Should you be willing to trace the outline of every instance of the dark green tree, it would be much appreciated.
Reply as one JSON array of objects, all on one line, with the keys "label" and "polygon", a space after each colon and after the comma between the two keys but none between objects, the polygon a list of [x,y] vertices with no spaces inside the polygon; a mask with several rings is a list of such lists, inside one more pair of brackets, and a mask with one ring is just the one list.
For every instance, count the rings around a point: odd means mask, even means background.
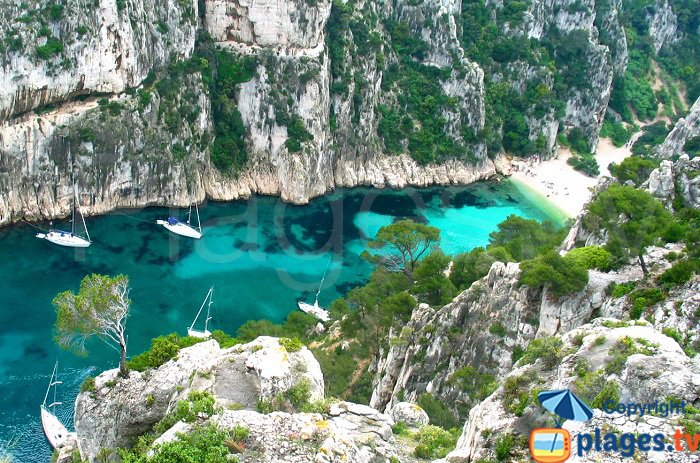
[{"label": "dark green tree", "polygon": [[412,293],[421,296],[428,303],[432,305],[442,305],[448,303],[453,297],[456,291],[455,287],[446,275],[446,271],[449,265],[451,259],[439,250],[435,250],[418,263],[414,272],[415,283],[411,290]]},{"label": "dark green tree", "polygon": [[398,221],[387,226],[381,227],[374,239],[367,244],[369,248],[375,250],[376,254],[363,253],[363,256],[376,263],[380,263],[390,270],[403,272],[413,282],[413,272],[416,264],[423,255],[440,241],[440,232],[438,228],[418,223],[407,219]]},{"label": "dark green tree", "polygon": [[584,224],[588,230],[602,229],[606,230],[608,235],[608,249],[615,253],[624,251],[637,257],[644,274],[648,272],[643,256],[647,248],[663,233],[672,217],[662,204],[649,193],[632,187],[617,185],[613,185],[597,195],[594,201],[589,205],[589,212],[584,218]]}]

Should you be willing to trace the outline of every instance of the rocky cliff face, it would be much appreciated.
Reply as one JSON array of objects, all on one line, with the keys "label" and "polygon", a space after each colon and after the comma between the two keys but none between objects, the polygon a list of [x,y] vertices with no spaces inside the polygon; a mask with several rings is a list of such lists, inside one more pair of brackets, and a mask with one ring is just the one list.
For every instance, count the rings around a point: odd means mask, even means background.
[{"label": "rocky cliff face", "polygon": [[[336,187],[361,185],[392,186],[466,183],[489,177],[501,169],[502,142],[517,135],[529,145],[523,154],[553,155],[558,132],[579,128],[593,148],[607,105],[613,72],[624,72],[628,48],[620,21],[620,0],[531,1],[519,9],[502,2],[485,2],[484,23],[470,26],[475,5],[456,0],[333,3],[327,0],[214,0],[199,2],[179,0],[153,6],[137,0],[120,0],[116,3],[98,2],[97,7],[71,1],[66,3],[10,2],[3,6],[0,27],[8,38],[2,52],[0,103],[0,175],[4,176],[0,224],[23,218],[54,218],[67,212],[71,179],[77,176],[84,213],[99,213],[116,207],[155,204],[181,205],[207,197],[225,201],[259,193],[279,195],[285,200],[301,204]],[[205,86],[189,87],[183,95],[192,115],[180,141],[174,114],[165,119],[157,101],[144,103],[150,120],[132,112],[159,83],[172,78],[173,64],[188,59],[207,42],[206,34],[221,48],[236,56],[255,56],[257,61],[252,77],[225,96],[242,120],[243,162],[232,172],[221,172],[209,161],[220,120],[215,107],[222,95],[213,94],[205,75]],[[105,109],[119,124],[137,132],[135,143],[119,134],[108,146],[100,144],[98,135],[105,130],[105,119],[87,117],[94,105],[90,98],[103,96],[123,102],[127,110]],[[522,118],[504,122],[491,114],[503,89],[500,83],[510,86],[526,103]],[[660,1],[655,13],[647,18],[655,39],[670,45],[671,16],[667,2]],[[484,59],[477,52],[481,45],[469,27],[497,28],[496,49]],[[82,129],[94,131],[96,142],[79,140],[88,156],[77,155],[75,144],[60,138]],[[50,174],[57,180],[53,193],[44,191]],[[158,145],[139,140],[139,133],[151,134]],[[196,67],[216,66],[197,55]],[[229,146],[216,156],[235,156]],[[104,160],[109,158],[113,166],[105,171]],[[62,130],[50,129],[47,120]]]},{"label": "rocky cliff face", "polygon": [[676,197],[686,206],[694,208],[700,208],[700,178],[698,175],[700,172],[700,158],[689,159],[684,153],[676,163],[666,160],[662,161],[660,167],[654,170],[643,186],[668,207],[671,208]]},{"label": "rocky cliff face", "polygon": [[93,100],[81,101],[38,116],[27,116],[2,124],[0,131],[0,206],[0,223],[7,223],[21,217],[33,219],[68,215],[73,195],[73,182],[77,183],[79,190],[79,204],[84,212],[101,213],[119,207],[134,207],[151,204],[185,205],[204,198],[204,178],[208,168],[207,154],[201,147],[210,130],[210,107],[198,76],[191,76],[173,84],[176,95],[164,96],[155,91],[146,103],[137,96],[124,95],[99,102]]},{"label": "rocky cliff face", "polygon": [[[208,417],[201,411],[197,422],[178,421],[161,430],[151,448],[153,452],[160,445],[177,440],[197,427],[211,424],[227,432],[243,427],[249,432],[236,456],[240,462],[293,463],[313,461],[371,463],[396,458],[409,463],[415,461],[411,454],[411,448],[398,443],[392,434],[393,419],[367,406],[344,402],[331,403],[323,413],[290,413],[277,411],[264,414],[254,410],[259,403],[286,393],[303,382],[308,385],[308,400],[313,402],[323,398],[323,377],[318,363],[307,348],[292,352],[286,351],[277,338],[261,337],[250,343],[222,350],[215,341],[209,341],[181,350],[176,358],[157,368],[140,373],[134,371],[128,379],[118,379],[117,370],[106,371],[95,379],[95,391],[81,393],[76,402],[75,423],[82,457],[90,462],[102,461],[98,455],[110,454],[118,447],[129,448],[137,437],[152,430],[153,426],[173,411],[195,391],[206,391],[215,399],[213,416]],[[424,425],[427,420],[419,406],[410,406],[400,417],[414,420],[415,426]]]},{"label": "rocky cliff face", "polygon": [[[512,458],[527,454],[527,435],[531,429],[549,425],[549,414],[530,396],[532,390],[545,390],[571,388],[583,396],[600,393],[602,385],[618,390],[619,402],[649,403],[662,398],[673,397],[691,404],[698,400],[700,377],[697,372],[698,360],[689,358],[674,340],[655,330],[645,322],[626,324],[611,320],[599,319],[562,336],[561,359],[542,358],[529,365],[520,362],[506,378],[504,386],[471,410],[456,449],[446,457],[445,462],[460,463],[494,457],[493,443],[503,435],[521,436],[512,450]],[[612,426],[619,432],[639,433],[652,431],[672,435],[682,416],[658,417],[654,416],[632,417],[620,413],[606,414],[597,409],[593,419],[584,424],[567,421],[563,428],[580,433],[590,433],[597,427]],[[660,452],[653,457],[663,461],[691,462],[692,458],[690,454]],[[603,454],[592,452],[582,457],[574,456],[572,461],[599,461]],[[617,462],[627,460],[617,455],[605,453],[605,461]],[[623,354],[619,353],[621,344],[634,346]],[[597,384],[592,386],[594,375]]]},{"label": "rocky cliff face", "polygon": [[[475,283],[446,306],[436,311],[424,305],[413,312],[411,320],[401,331],[390,336],[390,346],[379,358],[371,405],[380,410],[391,411],[393,404],[403,398],[414,401],[423,393],[434,394],[456,413],[462,415],[477,401],[480,392],[461,380],[459,371],[469,367],[471,376],[503,378],[513,366],[513,352],[526,346],[533,338],[560,335],[589,322],[594,314],[621,317],[628,308],[625,300],[614,299],[605,292],[610,284],[642,279],[642,270],[635,265],[623,267],[619,271],[606,273],[589,270],[589,283],[583,291],[561,298],[553,297],[547,287],[542,290],[533,290],[519,284],[520,272],[518,263],[504,264],[496,261],[492,266],[487,276]],[[649,248],[648,259],[653,273],[658,274],[669,268],[671,264],[663,257],[670,252],[680,250],[679,246],[669,245],[664,248]]]},{"label": "rocky cliff face", "polygon": [[0,58],[0,120],[50,104],[57,104],[79,95],[120,93],[141,83],[153,68],[161,67],[175,59],[184,59],[191,56],[194,46],[198,12],[198,2],[190,0],[171,0],[156,3],[137,0],[122,0],[118,2],[103,0],[92,3],[70,0],[66,2],[18,2],[7,0],[0,3],[0,29],[6,39]]},{"label": "rocky cliff face", "polygon": [[657,146],[654,150],[654,154],[661,159],[669,159],[674,156],[679,156],[683,153],[685,143],[692,138],[700,136],[700,98],[698,98],[691,108],[688,114],[683,118],[679,119],[672,130],[661,145]]}]

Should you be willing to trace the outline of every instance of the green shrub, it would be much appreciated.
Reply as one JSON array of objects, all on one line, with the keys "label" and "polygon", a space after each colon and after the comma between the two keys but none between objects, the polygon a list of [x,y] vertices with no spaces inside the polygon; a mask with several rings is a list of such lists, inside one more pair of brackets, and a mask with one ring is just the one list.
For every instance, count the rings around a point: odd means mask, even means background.
[{"label": "green shrub", "polygon": [[96,388],[95,383],[95,378],[91,376],[87,376],[81,385],[80,391],[81,393],[86,392],[95,392]]},{"label": "green shrub", "polygon": [[431,460],[438,459],[445,457],[448,453],[454,449],[459,435],[459,430],[456,429],[451,432],[436,426],[428,425],[420,429],[417,433],[415,437],[418,443],[413,453],[418,457]]},{"label": "green shrub", "polygon": [[539,222],[513,215],[511,215],[498,225],[498,230],[490,234],[490,244],[488,248],[489,253],[493,253],[494,257],[499,258],[495,253],[496,248],[503,248],[508,253],[498,252],[512,257],[508,260],[520,261],[533,258],[559,246],[568,231],[557,227],[551,222]]},{"label": "green shrub", "polygon": [[619,165],[614,163],[610,165],[609,169],[611,173],[620,183],[624,183],[631,180],[637,187],[647,180],[652,171],[658,167],[659,163],[657,161],[642,157],[635,156],[631,156],[624,159]]},{"label": "green shrub", "polygon": [[150,368],[156,368],[175,358],[181,348],[189,347],[204,340],[191,337],[182,337],[173,332],[170,335],[157,337],[152,340],[150,349],[134,357],[127,362],[128,369],[139,371],[144,371]]},{"label": "green shrub", "polygon": [[63,44],[59,38],[53,37],[48,37],[46,44],[36,47],[36,53],[37,57],[41,59],[46,60],[58,55],[63,52],[64,48]]},{"label": "green shrub", "polygon": [[521,360],[522,365],[534,363],[536,360],[541,359],[545,368],[550,369],[557,365],[559,361],[563,358],[565,353],[562,349],[563,343],[561,339],[557,337],[543,337],[531,341],[525,351]]},{"label": "green shrub", "polygon": [[606,291],[614,298],[619,298],[624,296],[632,292],[636,286],[636,282],[618,283],[612,282]]},{"label": "green shrub", "polygon": [[520,284],[535,288],[543,287],[548,284],[555,296],[560,297],[583,290],[586,286],[588,282],[588,271],[577,264],[563,258],[555,251],[550,251],[532,260],[526,261],[521,263],[521,269]]},{"label": "green shrub", "polygon": [[217,342],[222,349],[226,349],[234,346],[242,342],[236,338],[232,337],[226,333],[221,330],[216,330],[211,333],[211,338],[217,341]]},{"label": "green shrub", "polygon": [[304,123],[300,117],[295,115],[291,120],[287,126],[287,133],[288,137],[284,144],[290,152],[300,152],[302,148],[302,143],[313,140],[313,136],[306,128]]},{"label": "green shrub", "polygon": [[677,329],[669,327],[666,327],[662,329],[662,333],[667,336],[675,340],[678,344],[682,346],[683,344],[683,337]]},{"label": "green shrub", "polygon": [[656,346],[647,342],[646,340],[639,338],[623,337],[614,345],[609,350],[610,359],[605,367],[606,374],[619,374],[623,371],[629,356],[636,354],[651,355],[655,352]]},{"label": "green shrub", "polygon": [[438,398],[429,393],[423,393],[418,398],[417,403],[428,415],[431,424],[435,425],[447,430],[457,427],[459,424],[456,417],[442,401]]},{"label": "green shrub", "polygon": [[666,298],[666,294],[659,288],[643,288],[637,289],[629,293],[628,298],[631,303],[630,318],[635,320],[640,318],[643,313],[649,308],[662,301]]},{"label": "green shrub", "polygon": [[166,431],[179,421],[190,423],[194,422],[199,416],[210,417],[214,415],[216,411],[215,406],[215,398],[211,393],[202,391],[193,391],[188,394],[187,399],[179,401],[174,409],[154,426],[154,432],[159,435]]},{"label": "green shrub", "polygon": [[499,321],[496,321],[489,326],[489,333],[493,334],[500,337],[505,337],[507,333],[507,331],[503,324]]},{"label": "green shrub", "polygon": [[305,346],[300,339],[295,337],[296,338],[280,338],[278,342],[283,347],[289,352],[296,352],[301,350]]},{"label": "green shrub", "polygon": [[447,383],[457,385],[461,387],[462,391],[468,394],[470,398],[480,402],[487,397],[497,388],[498,384],[494,375],[477,371],[474,367],[468,365],[455,371],[448,379]]},{"label": "green shrub", "polygon": [[659,282],[668,286],[678,286],[683,284],[690,280],[693,276],[700,268],[700,261],[693,259],[687,259],[676,262],[674,265],[659,276]]},{"label": "green shrub", "polygon": [[511,455],[515,444],[515,440],[512,434],[508,433],[503,434],[497,438],[494,444],[494,449],[496,457],[498,461],[506,461]]},{"label": "green shrub", "polygon": [[600,173],[600,169],[596,159],[592,154],[583,154],[579,155],[572,155],[566,162],[576,170],[577,170],[589,176],[594,177],[598,176]]},{"label": "green shrub", "polygon": [[477,247],[469,252],[457,255],[454,259],[449,278],[455,287],[461,290],[467,289],[474,282],[487,275],[491,266],[496,260],[494,256],[481,247]]},{"label": "green shrub", "polygon": [[507,377],[503,385],[503,396],[502,400],[504,409],[518,416],[522,416],[525,410],[531,401],[530,387],[536,379],[535,372],[530,372],[525,374],[517,376],[511,376]]},{"label": "green shrub", "polygon": [[570,250],[564,257],[565,259],[570,260],[582,268],[589,269],[597,269],[603,271],[608,271],[611,269],[612,261],[612,255],[606,250],[599,246],[584,246],[586,247],[577,248]]},{"label": "green shrub", "polygon": [[120,449],[119,454],[120,460],[124,463],[173,463],[196,462],[219,463],[232,463],[239,460],[229,458],[230,451],[225,443],[229,436],[227,432],[220,430],[213,425],[197,426],[190,432],[178,434],[176,439],[158,446],[153,454],[149,457],[147,450],[141,451],[137,449],[128,450]]}]

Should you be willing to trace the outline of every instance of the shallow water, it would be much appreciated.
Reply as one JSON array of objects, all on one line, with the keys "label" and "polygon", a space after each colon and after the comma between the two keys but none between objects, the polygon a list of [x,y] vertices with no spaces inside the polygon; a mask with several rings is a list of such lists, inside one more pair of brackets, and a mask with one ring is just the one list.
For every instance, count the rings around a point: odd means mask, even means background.
[{"label": "shallow water", "polygon": [[[0,409],[0,442],[20,463],[49,462],[51,453],[40,426],[39,409],[54,362],[59,360],[60,385],[58,415],[72,427],[72,405],[83,377],[117,366],[117,353],[98,341],[91,343],[89,357],[78,357],[60,350],[51,339],[55,315],[50,301],[60,291],[77,289],[82,278],[88,273],[123,274],[130,276],[132,308],[128,323],[129,351],[134,354],[145,350],[153,337],[174,332],[184,334],[211,285],[215,287],[211,327],[233,333],[245,320],[266,318],[276,322],[283,320],[301,298],[311,301],[326,267],[330,266],[319,301],[323,306],[365,280],[371,268],[358,257],[369,237],[396,218],[409,217],[441,228],[443,250],[450,255],[488,243],[488,234],[511,213],[540,220],[562,220],[545,205],[533,202],[509,182],[499,184],[481,183],[466,187],[417,189],[397,191],[361,189],[339,191],[303,206],[286,205],[275,198],[263,197],[232,203],[210,203],[200,208],[204,238],[198,241],[172,235],[154,223],[156,219],[187,212],[160,208],[121,211],[87,220],[94,243],[88,250],[65,249],[34,238],[35,228],[27,224],[0,229]],[[67,227],[65,220],[54,223]]]}]

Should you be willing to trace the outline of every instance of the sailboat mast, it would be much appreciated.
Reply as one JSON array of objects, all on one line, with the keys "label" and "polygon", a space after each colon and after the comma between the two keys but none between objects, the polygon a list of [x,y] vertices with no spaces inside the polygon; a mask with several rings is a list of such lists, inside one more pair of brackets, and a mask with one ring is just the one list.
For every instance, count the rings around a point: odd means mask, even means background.
[{"label": "sailboat mast", "polygon": [[[192,330],[198,319],[203,309],[213,290],[213,286],[209,291],[198,312],[193,322],[189,328],[189,330]],[[208,308],[208,312],[209,314],[209,310]]]},{"label": "sailboat mast", "polygon": [[187,225],[190,225],[191,217],[191,210],[192,206],[191,203],[189,209],[188,214]]},{"label": "sailboat mast", "polygon": [[202,232],[201,227],[200,217],[198,211],[198,206],[196,202],[195,205],[195,206],[197,218],[198,227],[197,227],[199,232],[201,233]]},{"label": "sailboat mast", "polygon": [[318,306],[318,299],[327,273],[329,268],[332,261],[332,255],[328,263],[323,275],[318,289],[316,294],[315,301],[315,305]]},{"label": "sailboat mast", "polygon": [[211,318],[210,313],[210,309],[213,302],[213,289],[215,288],[211,287],[209,293],[209,302],[207,308],[207,317],[205,321],[205,325],[204,330],[205,334],[208,330],[208,323]]},{"label": "sailboat mast", "polygon": [[56,373],[57,367],[58,362],[56,362],[50,380],[49,385],[48,385],[44,400],[42,405],[44,406],[46,405],[46,401],[47,399],[52,386],[54,385],[54,378]]},{"label": "sailboat mast", "polygon": [[74,197],[72,203],[72,215],[71,226],[72,224],[71,233],[73,235],[75,235],[75,213],[76,209],[77,193],[77,186],[74,182],[73,194],[74,192]]}]

